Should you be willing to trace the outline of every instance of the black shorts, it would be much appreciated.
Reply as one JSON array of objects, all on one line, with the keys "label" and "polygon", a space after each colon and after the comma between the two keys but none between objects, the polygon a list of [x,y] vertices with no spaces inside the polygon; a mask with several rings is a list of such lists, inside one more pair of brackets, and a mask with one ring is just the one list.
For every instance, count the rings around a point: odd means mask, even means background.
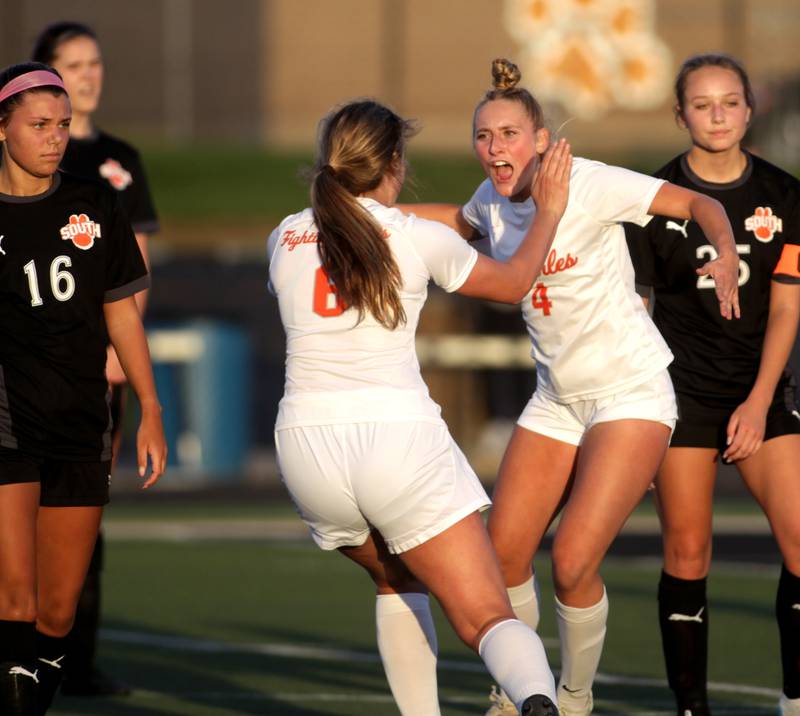
[{"label": "black shorts", "polygon": [[[716,403],[705,398],[701,399],[694,395],[680,392],[676,390],[679,418],[670,443],[670,447],[716,448],[722,454],[727,446],[727,428],[730,417],[736,408],[745,398],[738,402],[720,401]],[[789,434],[800,434],[800,412],[795,399],[795,388],[792,382],[782,380],[779,384],[767,413],[764,441]]]},{"label": "black shorts", "polygon": [[33,482],[41,482],[40,505],[44,507],[103,506],[109,502],[109,494],[111,465],[111,461],[73,462],[37,457],[16,450],[0,447],[0,485]]}]

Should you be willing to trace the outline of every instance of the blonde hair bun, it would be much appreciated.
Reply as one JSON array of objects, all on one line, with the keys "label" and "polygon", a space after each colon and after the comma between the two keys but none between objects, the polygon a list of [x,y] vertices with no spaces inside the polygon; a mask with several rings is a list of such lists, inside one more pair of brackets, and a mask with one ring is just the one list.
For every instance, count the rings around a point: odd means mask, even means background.
[{"label": "blonde hair bun", "polygon": [[521,73],[519,69],[515,64],[508,60],[503,58],[493,59],[492,66],[493,88],[500,91],[506,91],[514,89],[521,79]]}]

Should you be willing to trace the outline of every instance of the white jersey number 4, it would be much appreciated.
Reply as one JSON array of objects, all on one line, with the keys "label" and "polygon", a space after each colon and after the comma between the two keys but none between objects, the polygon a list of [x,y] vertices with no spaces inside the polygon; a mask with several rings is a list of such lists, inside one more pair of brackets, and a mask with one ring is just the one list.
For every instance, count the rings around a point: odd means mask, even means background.
[{"label": "white jersey number 4", "polygon": [[[696,258],[704,263],[716,259],[718,255],[716,249],[710,245],[702,245],[697,248],[696,253]],[[747,283],[750,277],[751,271],[749,266],[744,260],[740,258],[739,265],[738,286],[740,287]],[[696,285],[698,289],[715,289],[715,284],[713,277],[706,275],[702,275],[697,278]],[[736,247],[738,255],[749,255],[752,247],[748,244],[737,244]]]},{"label": "white jersey number 4", "polygon": [[547,287],[542,282],[535,284],[531,298],[531,304],[533,308],[541,309],[545,316],[549,316],[552,303],[547,297]]}]

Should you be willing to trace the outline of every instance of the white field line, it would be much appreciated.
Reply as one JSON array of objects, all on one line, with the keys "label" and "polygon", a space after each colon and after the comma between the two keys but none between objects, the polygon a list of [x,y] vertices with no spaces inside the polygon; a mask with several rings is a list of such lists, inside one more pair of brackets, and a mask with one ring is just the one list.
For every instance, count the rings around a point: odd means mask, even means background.
[{"label": "white field line", "polygon": [[[228,653],[255,654],[288,658],[343,662],[380,663],[379,656],[374,653],[320,646],[306,646],[291,644],[261,643],[233,643],[216,640],[187,637],[166,636],[123,630],[101,629],[101,638],[112,642],[155,647],[177,651],[200,653]],[[777,701],[781,692],[777,689],[721,682],[708,682],[709,690],[713,692],[755,696]],[[666,681],[659,679],[597,673],[596,683],[612,685],[667,688]],[[442,659],[437,663],[440,670],[487,674],[482,663],[461,660]],[[545,639],[545,646],[557,646],[555,639]]]},{"label": "white field line", "polygon": [[[281,701],[289,703],[342,703],[391,704],[395,702],[389,693],[313,692],[247,692],[213,691],[204,692],[192,690],[185,692],[169,692],[169,696],[177,697],[190,696],[195,700],[237,702]],[[608,714],[623,714],[627,716],[673,716],[675,709],[671,702],[665,701],[659,705],[655,704],[646,709],[631,710],[630,703],[597,699],[594,704]],[[774,706],[755,707],[751,706],[728,706],[714,708],[714,716],[772,716],[775,711]],[[489,702],[485,695],[460,696],[456,695],[441,695],[440,702],[445,705],[470,705],[474,704],[485,705]],[[160,692],[137,689],[136,694],[141,697],[163,700],[166,692]]]}]

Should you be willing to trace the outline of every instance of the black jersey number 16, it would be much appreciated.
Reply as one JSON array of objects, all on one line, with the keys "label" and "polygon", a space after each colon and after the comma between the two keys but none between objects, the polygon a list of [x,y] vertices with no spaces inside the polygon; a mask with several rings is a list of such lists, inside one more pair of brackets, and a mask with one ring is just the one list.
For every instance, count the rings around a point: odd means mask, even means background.
[{"label": "black jersey number 16", "polygon": [[[75,293],[75,281],[73,275],[64,269],[72,266],[70,257],[62,255],[57,257],[51,262],[49,271],[51,291],[54,298],[62,302],[69,300]],[[43,305],[43,300],[39,288],[37,270],[35,261],[31,260],[23,266],[27,278],[31,299],[31,307],[37,307]]]}]

